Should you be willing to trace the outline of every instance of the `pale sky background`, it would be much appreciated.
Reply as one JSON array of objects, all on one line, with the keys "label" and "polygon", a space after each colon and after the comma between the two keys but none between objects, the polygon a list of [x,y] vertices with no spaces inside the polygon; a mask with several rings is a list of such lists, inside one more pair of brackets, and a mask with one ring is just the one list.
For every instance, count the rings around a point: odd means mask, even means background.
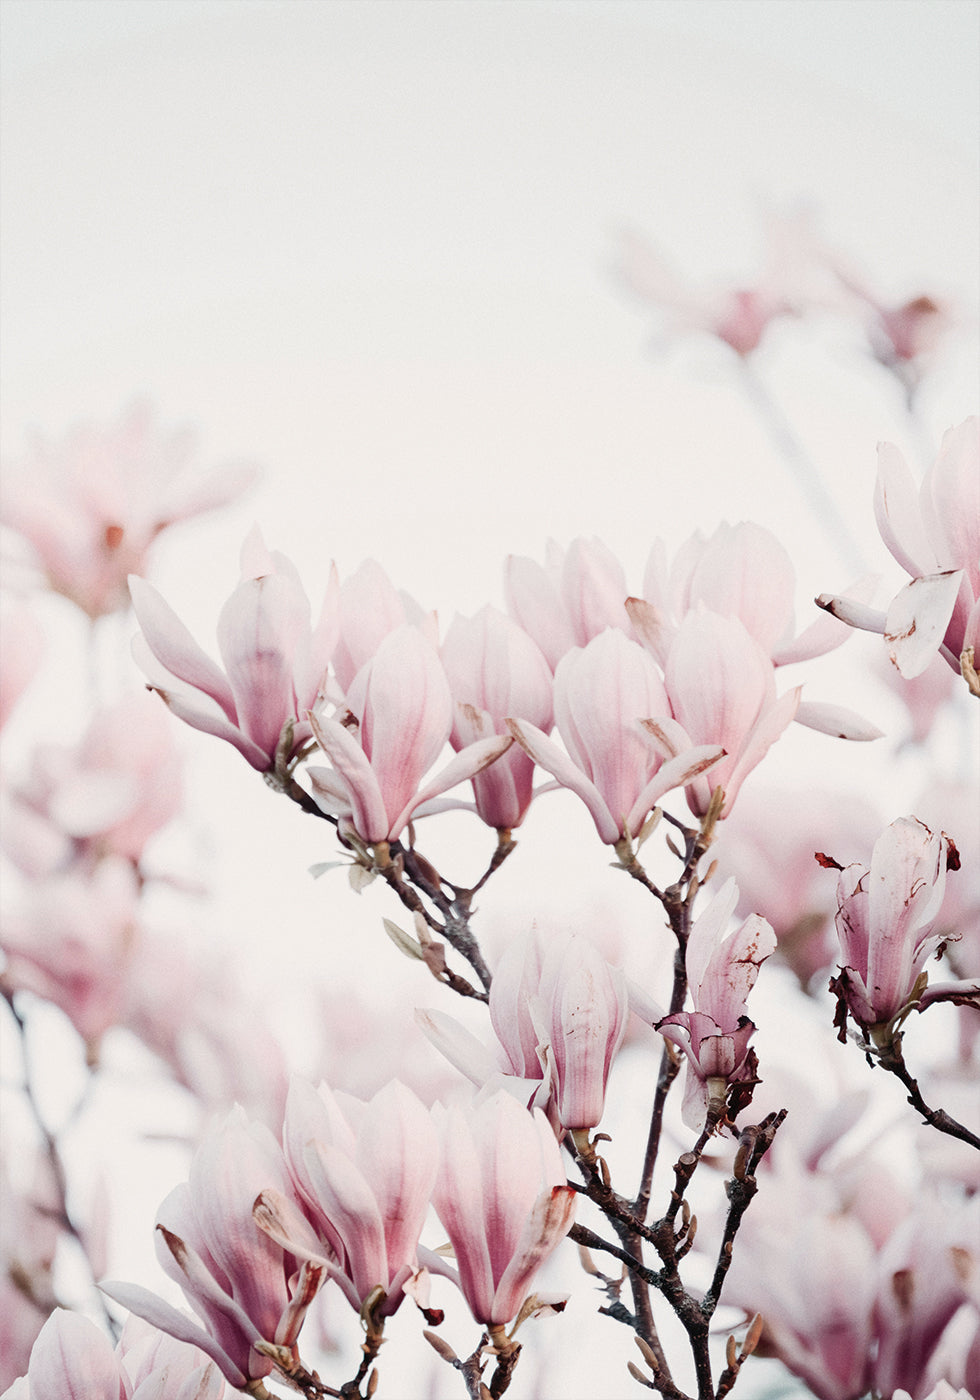
[{"label": "pale sky background", "polygon": [[[257,519],[268,543],[294,558],[317,601],[332,557],[346,575],[368,554],[443,620],[501,599],[501,564],[508,551],[542,557],[546,540],[598,533],[623,560],[635,592],[653,537],[676,546],[695,529],[750,517],[772,527],[795,557],[802,615],[813,594],[851,581],[737,384],[728,354],[700,340],[663,354],[653,345],[654,324],[611,276],[618,230],[647,233],[696,284],[751,279],[760,266],[764,212],[804,201],[886,297],[943,294],[963,307],[963,322],[923,395],[924,434],[931,442],[977,407],[979,7],[970,0],[548,0],[322,3],[268,0],[2,0],[2,451],[14,464],[33,428],[57,438],[77,419],[110,422],[134,396],[149,397],[166,425],[198,426],[203,460],[256,459],[266,474],[246,503],[178,534],[159,551],[153,580],[205,645],[236,578],[239,541]],[[331,854],[328,835],[277,801],[231,749],[187,733],[199,861],[216,888],[213,925],[291,1035],[293,998],[341,920],[348,940],[329,955],[346,965],[355,937],[385,960],[378,920],[395,912],[382,898],[308,881],[306,866]],[[768,340],[757,360],[875,568],[899,584],[872,525],[871,490],[879,438],[919,451],[894,384],[838,325],[815,336],[788,325]],[[795,732],[785,763],[837,775],[854,792],[886,788],[889,819],[912,803],[922,774],[859,750]],[[551,908],[611,898],[604,850],[590,848],[574,868],[543,825],[527,835]],[[128,1193],[116,1241],[118,1276],[142,1263],[154,1205],[183,1172],[177,1157]],[[55,667],[40,681],[30,723],[76,732],[84,718]],[[811,697],[888,705],[847,660],[830,665]],[[529,906],[524,877],[503,872],[488,917]],[[71,668],[79,659],[73,618],[57,607],[47,620]],[[469,829],[458,838],[475,871],[486,844]],[[589,830],[569,806],[568,836],[585,851]]]}]

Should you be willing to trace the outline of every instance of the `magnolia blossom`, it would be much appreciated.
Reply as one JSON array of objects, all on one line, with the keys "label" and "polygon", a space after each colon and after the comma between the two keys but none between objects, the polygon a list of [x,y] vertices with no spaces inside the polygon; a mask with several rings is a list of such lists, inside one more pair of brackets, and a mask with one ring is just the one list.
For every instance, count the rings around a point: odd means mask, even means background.
[{"label": "magnolia blossom", "polygon": [[838,647],[848,635],[845,627],[827,615],[819,616],[797,636],[794,617],[795,572],[789,554],[770,531],[754,522],[741,522],[733,526],[723,521],[708,539],[699,530],[682,545],[668,568],[665,545],[658,539],[652,548],[644,575],[644,598],[627,600],[627,610],[639,637],[661,664],[665,664],[672,638],[685,614],[701,605],[715,613],[739,620],[776,666],[816,657]]},{"label": "magnolia blossom", "polygon": [[[552,675],[542,653],[526,632],[505,615],[487,605],[474,619],[455,617],[440,652],[454,701],[454,715],[450,741],[457,751],[478,740],[506,732],[507,717],[525,718],[547,734],[552,725]],[[494,828],[509,830],[521,825],[532,798],[533,761],[515,744],[489,767],[472,778],[476,809],[482,820]]]},{"label": "magnolia blossom", "polygon": [[115,1282],[100,1285],[110,1297],[177,1339],[194,1344],[213,1359],[230,1384],[262,1397],[266,1392],[259,1382],[273,1370],[273,1361],[253,1345],[261,1339],[293,1352],[299,1330],[324,1274],[321,1266],[296,1260],[253,1224],[252,1213],[255,1200],[264,1189],[289,1190],[289,1180],[281,1151],[267,1128],[247,1122],[243,1110],[235,1108],[220,1127],[203,1140],[191,1164],[189,1181],[171,1192],[159,1210],[157,1226],[157,1254],[166,1273],[179,1284],[204,1323],[193,1320],[138,1285]]},{"label": "magnolia blossom", "polygon": [[503,1089],[465,1109],[451,1108],[443,1117],[441,1161],[432,1201],[452,1244],[458,1270],[458,1283],[476,1322],[497,1330],[516,1317],[531,1289],[536,1272],[568,1232],[574,1219],[575,1193],[566,1181],[560,1150],[544,1115],[537,1109],[529,1113]]},{"label": "magnolia blossom", "polygon": [[39,668],[44,648],[43,634],[35,616],[24,603],[4,607],[0,615],[0,730],[4,727],[11,714]]},{"label": "magnolia blossom", "polygon": [[748,1042],[755,1027],[745,1014],[745,1001],[756,981],[761,964],[775,951],[776,937],[768,922],[753,913],[735,931],[725,933],[738,901],[738,887],[730,878],[695,922],[688,938],[685,962],[693,1009],[666,1016],[657,1022],[656,1029],[680,1047],[688,1058],[682,1113],[690,1128],[703,1128],[706,1114],[723,1115],[729,1086],[754,1078]]},{"label": "magnolia blossom", "polygon": [[701,606],[685,615],[672,640],[666,659],[665,683],[671,709],[687,745],[721,745],[726,755],[704,776],[695,775],[687,789],[689,807],[699,817],[707,811],[713,789],[719,785],[726,794],[721,816],[729,814],[743,781],[794,718],[800,704],[801,687],[795,687],[777,698],[773,663],[738,618],[725,617]]},{"label": "magnolia blossom", "polygon": [[599,539],[577,538],[566,551],[550,541],[545,566],[523,556],[508,556],[505,568],[504,587],[509,613],[540,648],[553,672],[564,655],[575,646],[584,646],[608,627],[630,630],[623,606],[628,592],[622,565]]},{"label": "magnolia blossom", "polygon": [[333,767],[310,769],[314,797],[324,810],[343,817],[361,840],[370,844],[396,839],[419,806],[482,771],[510,746],[510,736],[494,736],[468,745],[422,790],[419,784],[451,736],[453,705],[449,684],[434,646],[417,628],[405,624],[388,634],[351,684],[347,699],[353,726],[332,718],[310,715],[312,732]]},{"label": "magnolia blossom", "polygon": [[406,623],[417,625],[434,644],[438,641],[435,614],[424,615],[420,605],[409,595],[395,588],[382,566],[375,560],[367,559],[341,584],[337,600],[339,632],[331,663],[344,694],[362,667],[370,660],[387,634]]},{"label": "magnolia blossom", "polygon": [[309,602],[293,564],[278,552],[268,552],[256,528],[244,542],[241,557],[242,580],[222,610],[216,630],[224,671],[206,655],[158,592],[139,577],[129,580],[133,604],[143,634],[135,641],[134,652],[148,679],[173,712],[191,726],[229,741],[259,772],[273,769],[286,727],[286,757],[311,737],[304,716],[318,699],[337,634],[335,570],[317,623],[312,626]]},{"label": "magnolia blossom", "polygon": [[611,1067],[625,1036],[629,1009],[625,974],[610,965],[585,935],[546,937],[536,930],[509,943],[495,970],[489,996],[490,1018],[498,1043],[492,1052],[447,1014],[434,1010],[415,1013],[428,1038],[476,1085],[501,1085],[525,1103],[542,1109],[561,1127],[574,1133],[596,1126],[602,1117],[606,1086]]},{"label": "magnolia blossom", "polygon": [[397,1081],[391,1081],[368,1103],[295,1078],[291,1085],[283,1128],[283,1143],[296,1200],[272,1189],[263,1191],[255,1206],[255,1219],[261,1229],[291,1252],[310,1261],[335,1280],[357,1312],[369,1306],[376,1319],[394,1314],[408,1291],[421,1303],[425,1297],[425,1279],[419,1275],[418,1243],[439,1161],[437,1135],[428,1112],[413,1092]]},{"label": "magnolia blossom", "polygon": [[4,848],[25,873],[36,875],[51,873],[75,860],[93,861],[113,852],[138,864],[149,839],[175,816],[182,804],[182,776],[171,723],[155,701],[144,692],[135,692],[95,712],[81,740],[75,745],[44,744],[35,749],[28,778],[12,788],[10,818],[4,829]]},{"label": "magnolia blossom", "polygon": [[139,1318],[129,1318],[116,1349],[93,1323],[79,1314],[59,1308],[52,1312],[37,1337],[24,1378],[3,1392],[2,1400],[224,1400],[228,1393],[221,1372],[204,1354],[145,1325]]},{"label": "magnolia blossom", "polygon": [[841,973],[833,984],[841,1003],[860,1026],[866,1030],[893,1023],[923,989],[917,986],[927,957],[943,939],[943,934],[930,929],[942,905],[948,865],[953,846],[946,833],[936,834],[911,815],[893,822],[876,840],[869,868],[855,863],[839,870],[836,925],[841,947]]},{"label": "magnolia blossom", "polygon": [[61,1231],[59,1194],[50,1160],[45,1153],[24,1151],[22,1144],[15,1157],[12,1140],[0,1160],[0,1387],[6,1388],[14,1379],[26,1373],[33,1344],[56,1299],[53,1274]]},{"label": "magnolia blossom", "polygon": [[220,506],[237,497],[255,478],[254,468],[239,466],[204,473],[191,469],[192,438],[188,433],[161,434],[145,404],[131,408],[114,428],[79,427],[56,446],[38,439],[20,470],[7,474],[0,520],[18,531],[28,542],[51,587],[71,599],[92,618],[126,607],[126,576],[145,570],[149,548],[160,532],[172,524]]},{"label": "magnolia blossom", "polygon": [[905,678],[922,675],[937,651],[958,673],[963,652],[980,650],[980,419],[972,417],[944,434],[940,452],[918,489],[903,456],[893,444],[880,444],[875,497],[875,514],[881,536],[892,555],[913,579],[892,601],[885,614],[854,598],[822,594],[817,604],[852,626],[884,634],[891,660]]},{"label": "magnolia blossom", "polygon": [[90,1061],[95,1062],[101,1037],[119,1019],[138,936],[139,884],[132,864],[117,855],[104,858],[92,871],[77,867],[47,879],[31,892],[31,899],[7,913],[0,942],[8,960],[0,978],[6,991],[28,990],[61,1007],[85,1042]]},{"label": "magnolia blossom", "polygon": [[[609,627],[584,648],[575,648],[562,659],[556,671],[554,699],[556,724],[567,753],[530,722],[511,719],[509,726],[522,749],[562,785],[576,793],[588,806],[601,840],[613,846],[625,836],[635,839],[654,804],[671,788],[690,782],[720,759],[720,744],[691,745],[686,738],[675,744],[678,729],[672,724],[665,687],[650,656],[618,630]],[[642,721],[659,716],[656,745],[643,733]]]}]

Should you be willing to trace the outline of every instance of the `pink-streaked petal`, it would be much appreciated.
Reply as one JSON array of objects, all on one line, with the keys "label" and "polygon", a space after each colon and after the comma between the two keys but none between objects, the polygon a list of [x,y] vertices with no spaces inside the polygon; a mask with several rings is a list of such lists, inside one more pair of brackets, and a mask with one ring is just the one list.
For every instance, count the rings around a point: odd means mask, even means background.
[{"label": "pink-streaked petal", "polygon": [[141,578],[132,574],[129,579],[130,593],[135,613],[150,651],[172,676],[203,692],[217,702],[229,720],[234,723],[237,717],[233,693],[227,677],[194,640],[189,631],[158,592]]},{"label": "pink-streaked petal", "polygon": [[[99,1286],[102,1292],[128,1310],[177,1339],[197,1347],[215,1362],[229,1383],[238,1388],[243,1387],[249,1379],[211,1335],[198,1323],[141,1286],[120,1281],[104,1281]],[[257,1337],[256,1329],[251,1328],[251,1334]]]},{"label": "pink-streaked petal", "polygon": [[391,823],[389,834],[390,839],[395,839],[418,807],[461,783],[474,777],[492,764],[509,749],[513,741],[510,734],[494,736],[469,745],[458,753],[421,791],[413,795],[406,806]]},{"label": "pink-streaked petal", "polygon": [[58,1309],[49,1316],[40,1331],[31,1350],[29,1374],[31,1400],[117,1400],[121,1393],[121,1380],[118,1362],[108,1339],[91,1321],[74,1312]]},{"label": "pink-streaked petal", "polygon": [[531,1288],[535,1273],[567,1234],[574,1221],[576,1200],[574,1190],[569,1186],[558,1185],[546,1190],[538,1197],[524,1226],[517,1244],[495,1290],[492,1316],[486,1321],[506,1323],[513,1319]]},{"label": "pink-streaked petal", "polygon": [[246,734],[270,755],[274,754],[284,722],[295,713],[292,660],[300,639],[309,635],[309,604],[304,594],[287,579],[275,574],[241,583],[221,611],[217,627],[218,643],[234,696],[239,724]]},{"label": "pink-streaked petal", "polygon": [[725,1033],[733,1032],[745,1012],[745,1002],[757,979],[760,966],[776,949],[776,936],[771,926],[758,915],[750,915],[736,931],[726,937],[713,954],[702,977],[698,997],[698,1008],[710,1015]]},{"label": "pink-streaked petal", "polygon": [[353,825],[363,840],[373,843],[387,839],[389,827],[388,817],[378,781],[363,750],[349,731],[335,720],[319,719],[311,713],[309,719],[317,743],[331,761],[337,773],[346,785]]},{"label": "pink-streaked petal", "polygon": [[800,702],[795,715],[795,722],[812,729],[841,739],[863,742],[883,737],[883,732],[861,716],[845,707],[823,702]]},{"label": "pink-streaked petal", "polygon": [[576,637],[555,581],[545,568],[529,558],[510,555],[506,560],[504,574],[504,592],[509,613],[538,646],[553,672],[564,653],[576,645]]},{"label": "pink-streaked petal", "polygon": [[270,756],[257,745],[234,724],[228,721],[216,705],[209,705],[209,697],[203,694],[151,685],[147,687],[155,690],[173,714],[191,727],[229,742],[238,750],[253,768],[263,772],[270,767]]},{"label": "pink-streaked petal", "polygon": [[631,597],[626,599],[625,609],[637,639],[655,659],[662,668],[665,663],[674,629],[664,611],[659,607],[645,599]]},{"label": "pink-streaked petal", "polygon": [[357,1162],[379,1205],[383,1216],[389,1276],[382,1281],[387,1290],[394,1275],[406,1266],[415,1267],[416,1249],[428,1207],[438,1165],[438,1138],[428,1110],[409,1088],[397,1080],[391,1080],[372,1098],[358,1135]]},{"label": "pink-streaked petal", "polygon": [[474,1314],[485,1312],[486,1316],[477,1320],[488,1321],[493,1300],[494,1286],[485,1219],[486,1207],[483,1196],[483,1176],[485,1165],[480,1158],[471,1128],[465,1116],[452,1108],[446,1115],[443,1124],[442,1161],[433,1194],[433,1205],[442,1223],[452,1239],[461,1288]]},{"label": "pink-streaked petal", "polygon": [[561,786],[575,793],[584,801],[594,820],[601,840],[607,844],[615,844],[623,833],[597,788],[564,752],[551,739],[530,723],[508,719],[508,728],[521,747],[536,764],[552,775]]},{"label": "pink-streaked petal", "polygon": [[707,784],[710,796],[711,783],[709,778],[701,778],[725,757],[725,750],[717,745],[699,745],[691,748],[665,763],[643,789],[627,816],[627,828],[629,835],[636,837],[648,813],[664,794],[673,788],[690,785],[694,780]]},{"label": "pink-streaked petal", "polygon": [[752,769],[757,766],[772,745],[794,719],[799,706],[802,687],[795,687],[780,697],[764,710],[744,741],[744,745],[724,785],[726,794],[723,817],[730,811],[742,783]]},{"label": "pink-streaked petal", "polygon": [[739,890],[734,878],[729,877],[717,891],[695,920],[690,932],[685,958],[688,981],[696,1004],[701,1010],[697,994],[716,949],[720,946],[736,908],[739,897]]},{"label": "pink-streaked petal", "polygon": [[346,1153],[330,1144],[314,1140],[305,1149],[304,1160],[319,1207],[334,1227],[342,1240],[346,1257],[344,1262],[362,1302],[377,1284],[387,1289],[389,1279],[384,1224],[379,1203],[358,1166]]},{"label": "pink-streaked petal", "polygon": [[888,608],[884,634],[890,658],[904,678],[911,679],[923,673],[934,658],[944,638],[961,586],[963,574],[960,570],[915,578],[898,593]]}]

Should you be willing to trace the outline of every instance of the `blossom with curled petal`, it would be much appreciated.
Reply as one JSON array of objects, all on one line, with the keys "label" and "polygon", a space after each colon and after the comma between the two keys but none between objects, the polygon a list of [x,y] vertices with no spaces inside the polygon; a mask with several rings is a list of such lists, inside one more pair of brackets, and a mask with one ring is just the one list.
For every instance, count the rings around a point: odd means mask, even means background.
[{"label": "blossom with curled petal", "polygon": [[264,1189],[291,1190],[283,1154],[267,1128],[248,1121],[238,1107],[201,1144],[192,1160],[188,1182],[176,1188],[164,1201],[158,1214],[156,1244],[161,1267],[179,1284],[202,1321],[195,1321],[138,1285],[115,1281],[100,1285],[108,1296],[177,1339],[192,1343],[212,1359],[232,1385],[262,1398],[266,1393],[261,1381],[274,1369],[272,1359],[253,1345],[260,1340],[286,1348],[296,1360],[295,1344],[307,1310],[317,1292],[324,1272],[321,1266],[305,1261],[301,1264],[255,1225],[252,1213],[255,1200]]},{"label": "blossom with curled petal", "polygon": [[409,1088],[392,1080],[367,1103],[321,1083],[318,1089],[297,1077],[291,1084],[283,1128],[284,1150],[293,1187],[291,1195],[266,1189],[255,1203],[255,1220],[263,1231],[299,1257],[308,1259],[333,1277],[357,1312],[369,1307],[376,1319],[394,1314],[408,1291],[419,1294],[418,1240],[425,1219],[438,1162],[437,1134],[427,1109]]},{"label": "blossom with curled petal", "polygon": [[565,1236],[573,1223],[576,1193],[567,1184],[560,1151],[553,1132],[540,1110],[527,1111],[507,1092],[502,1090],[465,1108],[452,1107],[443,1116],[441,1160],[432,1202],[450,1238],[455,1256],[459,1286],[476,1321],[494,1330],[502,1327],[517,1315],[532,1287],[535,1272]]},{"label": "blossom with curled petal", "polygon": [[222,609],[216,632],[224,670],[206,655],[155,588],[136,576],[129,580],[134,609],[143,633],[135,639],[134,652],[150,683],[176,715],[191,726],[229,741],[259,772],[273,769],[285,730],[289,742],[287,757],[311,737],[305,715],[318,699],[337,634],[335,595],[338,581],[333,570],[318,622],[311,623],[310,605],[294,565],[280,553],[267,551],[256,527],[245,541],[241,556],[242,580]]},{"label": "blossom with curled petal", "polygon": [[931,927],[943,903],[947,870],[953,847],[948,835],[933,832],[915,817],[909,816],[893,822],[876,840],[869,867],[855,863],[842,868],[838,877],[836,926],[841,948],[841,972],[833,985],[841,1002],[859,1026],[875,1033],[890,1026],[916,996],[919,979],[927,958],[945,936]]},{"label": "blossom with curled petal", "polygon": [[[450,627],[440,653],[454,700],[454,715],[450,741],[457,751],[474,742],[504,732],[507,717],[525,718],[547,733],[552,725],[552,674],[540,650],[524,630],[505,615],[488,605],[472,619],[457,616]],[[489,767],[472,778],[476,809],[483,822],[499,830],[511,830],[522,823],[532,798],[533,762],[516,744]]]},{"label": "blossom with curled petal", "polygon": [[403,625],[388,634],[349,687],[347,701],[354,724],[311,714],[310,721],[316,740],[332,767],[309,769],[314,796],[322,808],[347,820],[361,840],[370,844],[395,840],[420,805],[479,773],[511,745],[510,736],[494,736],[466,746],[436,777],[420,790],[421,781],[447,743],[452,727],[453,702],[445,672],[433,645],[415,626]]},{"label": "blossom with curled petal", "polygon": [[186,433],[161,434],[147,405],[135,405],[112,428],[79,427],[57,445],[38,439],[22,469],[7,473],[0,520],[18,531],[29,543],[51,587],[74,601],[91,619],[126,607],[126,576],[146,569],[148,551],[159,533],[173,524],[230,502],[250,485],[256,473],[252,467],[238,466],[201,473],[191,467],[192,436]]},{"label": "blossom with curled petal", "polygon": [[[618,629],[608,628],[583,648],[575,648],[564,656],[556,669],[554,698],[556,726],[565,745],[565,751],[532,724],[512,718],[508,726],[522,748],[561,785],[576,793],[587,804],[602,842],[614,845],[624,837],[635,838],[654,804],[670,789],[692,781],[721,758],[721,744],[672,746],[673,729],[665,687],[649,654]],[[645,735],[641,722],[651,716],[661,716],[659,748]]]},{"label": "blossom with curled petal", "polygon": [[688,1058],[683,1108],[684,1122],[700,1130],[707,1114],[723,1115],[729,1087],[753,1077],[748,1041],[755,1027],[745,1014],[746,999],[756,981],[760,966],[776,948],[776,937],[770,925],[758,915],[751,915],[734,931],[726,932],[739,898],[735,881],[729,878],[694,924],[686,948],[685,963],[693,1009],[659,1019],[655,1029],[678,1045]]},{"label": "blossom with curled petal", "polygon": [[[892,600],[885,613],[853,597],[821,594],[816,603],[853,627],[883,633],[892,662],[904,677],[913,678],[923,673],[937,651],[959,673],[963,653],[980,650],[980,418],[972,417],[945,433],[938,456],[918,488],[900,450],[891,443],[880,444],[874,502],[878,529],[887,548],[912,579]],[[963,670],[972,688],[978,691],[974,676]]]}]

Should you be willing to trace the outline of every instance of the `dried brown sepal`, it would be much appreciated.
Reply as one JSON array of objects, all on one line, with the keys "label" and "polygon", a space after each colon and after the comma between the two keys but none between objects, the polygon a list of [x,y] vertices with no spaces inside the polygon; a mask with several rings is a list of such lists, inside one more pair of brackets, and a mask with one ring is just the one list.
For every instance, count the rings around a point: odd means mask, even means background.
[{"label": "dried brown sepal", "polygon": [[843,871],[844,867],[834,858],[822,852],[815,852],[814,857],[817,863],[822,867],[826,869],[835,869],[839,871]]}]

